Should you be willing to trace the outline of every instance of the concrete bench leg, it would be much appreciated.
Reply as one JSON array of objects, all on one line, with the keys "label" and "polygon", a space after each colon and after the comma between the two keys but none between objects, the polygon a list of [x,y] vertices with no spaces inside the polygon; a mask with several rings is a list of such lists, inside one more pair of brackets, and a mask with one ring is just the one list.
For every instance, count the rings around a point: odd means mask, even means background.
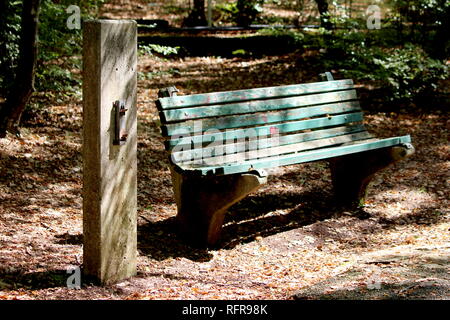
[{"label": "concrete bench leg", "polygon": [[414,153],[414,148],[409,144],[404,146],[398,146],[373,150],[361,153],[347,155],[340,157],[333,158],[329,161],[334,189],[336,198],[339,203],[345,206],[356,207],[364,204],[368,185],[375,173],[398,161],[406,158]]},{"label": "concrete bench leg", "polygon": [[226,211],[231,206],[242,199],[247,195],[257,189],[263,184],[267,182],[267,177],[265,173],[250,173],[210,177],[194,177],[183,175],[171,169],[174,192],[178,209],[177,219],[177,225],[182,236],[189,242],[196,245],[210,247],[215,245],[219,239]]}]

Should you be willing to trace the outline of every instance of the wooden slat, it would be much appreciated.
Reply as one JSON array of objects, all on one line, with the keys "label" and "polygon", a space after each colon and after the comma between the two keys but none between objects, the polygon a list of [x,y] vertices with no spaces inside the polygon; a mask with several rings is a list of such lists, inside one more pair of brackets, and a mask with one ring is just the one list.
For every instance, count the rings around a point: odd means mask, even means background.
[{"label": "wooden slat", "polygon": [[305,84],[301,84],[282,86],[260,88],[241,90],[219,92],[162,98],[157,100],[157,105],[160,110],[172,109],[202,105],[206,105],[222,103],[228,103],[247,100],[273,98],[325,92],[337,90],[341,90],[350,89],[354,87],[352,79],[343,79],[345,80],[328,81]]},{"label": "wooden slat", "polygon": [[241,164],[230,165],[226,166],[204,166],[196,168],[184,167],[178,167],[182,170],[191,172],[195,174],[207,175],[212,174],[230,174],[246,172],[258,169],[266,169],[274,167],[314,161],[341,156],[348,154],[367,151],[387,147],[398,145],[411,142],[410,135],[405,136],[394,137],[375,141],[351,145],[319,149],[295,154],[290,154],[282,156],[277,156],[260,160],[251,160]]},{"label": "wooden slat", "polygon": [[250,101],[231,104],[202,106],[190,108],[167,110],[160,113],[160,117],[163,124],[178,121],[183,121],[193,119],[199,119],[203,118],[224,116],[269,111],[279,110],[306,106],[315,105],[352,100],[357,98],[355,89],[345,91],[333,92],[276,99]]},{"label": "wooden slat", "polygon": [[[203,156],[189,161],[179,161],[182,159],[174,159],[175,154],[172,154],[172,160],[173,162],[182,166],[201,165],[213,166],[242,163],[248,161],[256,159],[261,159],[280,155],[333,146],[335,145],[367,139],[371,137],[368,132],[361,132],[357,133],[317,140],[292,144],[274,146],[270,148],[257,149],[257,143],[253,149],[234,153],[232,149],[231,154],[228,151],[230,146],[221,146],[221,151],[222,155],[216,155],[209,158],[207,153],[203,153]],[[235,145],[231,145],[235,151],[244,148],[239,148]],[[200,150],[205,151],[205,149]]]},{"label": "wooden slat", "polygon": [[[272,147],[272,143],[277,143],[277,145],[281,146],[300,143],[310,141],[335,137],[339,136],[364,132],[366,137],[370,135],[360,123],[359,125],[346,126],[300,133],[281,136],[273,140],[270,137],[266,139],[258,139],[258,150]],[[177,163],[184,159],[188,159],[188,160],[201,158],[205,154],[212,154],[217,146],[213,145],[208,145],[198,149],[192,149],[190,144],[180,150],[182,151],[173,151],[171,156],[172,162]],[[248,145],[248,141],[239,141],[232,144],[238,150],[244,150]],[[226,141],[223,141],[222,145],[226,145]]]},{"label": "wooden slat", "polygon": [[[275,133],[281,134],[303,130],[319,128],[323,128],[342,125],[348,123],[363,121],[363,116],[361,112],[342,115],[337,115],[306,120],[286,122],[285,123],[268,125],[245,129],[245,128],[225,131],[226,137],[222,137],[222,139],[230,139],[234,135],[237,137],[245,137],[256,131],[258,136],[271,136]],[[171,140],[166,141],[166,149],[169,150],[178,145],[191,144],[201,147],[203,143],[207,143],[213,141],[217,137],[217,133],[205,133],[201,135],[192,136],[188,130],[180,130],[177,134],[173,135]]]},{"label": "wooden slat", "polygon": [[[272,112],[231,116],[216,118],[210,118],[199,120],[191,120],[178,123],[169,124],[161,127],[163,136],[169,136],[181,130],[187,130],[192,133],[199,129],[202,132],[212,128],[220,130],[222,129],[235,128],[293,120],[297,120],[310,117],[315,117],[328,114],[330,115],[361,110],[358,101],[347,101],[349,102],[334,103],[308,107],[304,107]],[[201,124],[197,122],[201,120]]]}]

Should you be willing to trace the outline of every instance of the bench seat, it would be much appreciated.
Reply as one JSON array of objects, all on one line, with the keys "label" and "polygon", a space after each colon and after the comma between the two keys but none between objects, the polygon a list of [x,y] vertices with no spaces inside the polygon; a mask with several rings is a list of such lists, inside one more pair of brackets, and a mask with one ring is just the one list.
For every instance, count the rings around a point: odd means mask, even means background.
[{"label": "bench seat", "polygon": [[409,135],[379,139],[371,135],[365,128],[363,114],[358,101],[355,87],[351,79],[333,80],[328,72],[329,81],[243,90],[178,96],[176,88],[172,87],[161,90],[156,104],[160,114],[162,134],[165,138],[165,147],[168,152],[178,210],[177,220],[184,234],[200,243],[215,244],[219,237],[223,216],[227,208],[267,181],[267,170],[281,166],[323,160],[329,161],[336,193],[341,203],[354,205],[363,203],[367,185],[374,173],[392,163],[410,155],[414,152]]}]

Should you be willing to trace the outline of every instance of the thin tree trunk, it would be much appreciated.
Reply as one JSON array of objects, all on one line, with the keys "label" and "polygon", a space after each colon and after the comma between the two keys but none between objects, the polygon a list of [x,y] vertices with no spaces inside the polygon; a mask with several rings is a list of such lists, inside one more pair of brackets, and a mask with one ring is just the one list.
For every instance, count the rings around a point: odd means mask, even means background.
[{"label": "thin tree trunk", "polygon": [[193,8],[188,17],[184,20],[184,25],[191,27],[192,26],[205,26],[207,25],[207,21],[205,13],[205,1],[203,0],[194,0],[194,3]]},{"label": "thin tree trunk", "polygon": [[38,22],[40,4],[40,0],[24,0],[23,3],[21,27],[20,51],[15,80],[13,85],[8,93],[5,104],[0,105],[0,137],[4,137],[7,131],[13,132],[17,131],[17,127],[20,121],[21,116],[34,90],[34,80],[37,58],[37,44]]},{"label": "thin tree trunk", "polygon": [[333,29],[333,25],[331,21],[330,20],[331,17],[328,9],[328,5],[327,0],[315,0],[315,1],[317,4],[319,13],[320,13],[321,26],[328,30],[329,30]]}]

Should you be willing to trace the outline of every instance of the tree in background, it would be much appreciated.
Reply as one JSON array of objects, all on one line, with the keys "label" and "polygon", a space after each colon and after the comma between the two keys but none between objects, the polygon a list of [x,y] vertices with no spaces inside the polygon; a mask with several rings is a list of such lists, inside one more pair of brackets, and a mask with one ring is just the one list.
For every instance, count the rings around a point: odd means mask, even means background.
[{"label": "tree in background", "polygon": [[331,17],[328,8],[328,4],[327,0],[314,0],[317,4],[320,15],[321,26],[327,30],[331,30],[333,27],[333,25],[330,19]]},{"label": "tree in background", "polygon": [[14,79],[14,70],[17,65],[17,62],[19,54],[20,30],[21,22],[21,3],[6,1],[0,1],[0,96],[5,97]]},{"label": "tree in background", "polygon": [[[14,71],[15,76],[14,81],[7,93],[5,102],[0,105],[0,137],[5,137],[7,131],[13,132],[17,132],[17,126],[20,120],[22,114],[34,90],[34,83],[38,50],[37,49],[37,38],[39,19],[40,0],[30,0],[28,1],[23,1],[19,49],[19,53],[17,61],[17,66]],[[6,4],[3,4],[3,9],[7,9]],[[2,33],[6,32],[3,28]]]},{"label": "tree in background", "polygon": [[392,15],[396,22],[399,33],[406,31],[405,29],[409,28],[409,34],[406,35],[406,40],[416,42],[420,42],[426,51],[427,51],[434,57],[441,59],[447,58],[450,50],[450,35],[448,31],[450,30],[450,2],[447,0],[389,0],[389,4],[394,8]]},{"label": "tree in background", "polygon": [[[81,94],[81,74],[72,70],[81,70],[82,29],[69,29],[67,23],[68,16],[67,8],[73,4],[73,0],[40,0],[38,7],[36,1],[10,1],[0,0],[0,97],[6,98],[6,102],[0,103],[0,136],[4,136],[6,131],[17,132],[17,127],[21,119],[29,119],[37,115],[46,113],[45,105],[39,102],[40,98],[44,96],[54,97],[58,100]],[[105,0],[83,0],[79,2],[82,20],[98,16],[98,8]],[[25,100],[28,91],[26,87],[31,88],[32,97]],[[34,15],[34,22],[30,22],[30,14]],[[32,91],[36,91],[36,95],[32,95]],[[31,10],[29,6],[37,7]],[[34,45],[29,44],[34,39]],[[30,71],[35,74],[32,78]],[[37,42],[39,47],[37,52]]]},{"label": "tree in background", "polygon": [[191,27],[196,26],[205,26],[207,25],[207,21],[205,13],[205,1],[203,0],[194,0],[193,8],[189,15],[188,16],[184,21],[184,25],[187,26]]},{"label": "tree in background", "polygon": [[264,3],[264,0],[237,0],[236,9],[237,7],[236,20],[238,26],[246,27],[253,23],[257,17],[262,11],[262,7]]},{"label": "tree in background", "polygon": [[[238,0],[234,2],[227,5],[228,9],[233,17],[233,19],[237,24],[239,26],[246,27],[255,21],[257,17],[262,11],[262,6],[265,0]],[[205,0],[194,0],[193,8],[187,18],[185,19],[183,24],[190,27],[197,26],[203,26],[207,25],[207,21],[205,13]]]}]

